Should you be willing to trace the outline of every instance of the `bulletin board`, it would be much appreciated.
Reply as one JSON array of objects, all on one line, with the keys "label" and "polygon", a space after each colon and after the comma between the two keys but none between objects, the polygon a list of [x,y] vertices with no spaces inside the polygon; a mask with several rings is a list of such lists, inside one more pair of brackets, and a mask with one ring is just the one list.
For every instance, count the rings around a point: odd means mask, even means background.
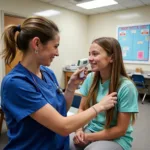
[{"label": "bulletin board", "polygon": [[148,24],[129,25],[119,26],[117,28],[117,34],[118,40],[121,46],[122,50],[123,59],[125,63],[135,63],[146,64],[150,64],[150,23],[146,23]]}]

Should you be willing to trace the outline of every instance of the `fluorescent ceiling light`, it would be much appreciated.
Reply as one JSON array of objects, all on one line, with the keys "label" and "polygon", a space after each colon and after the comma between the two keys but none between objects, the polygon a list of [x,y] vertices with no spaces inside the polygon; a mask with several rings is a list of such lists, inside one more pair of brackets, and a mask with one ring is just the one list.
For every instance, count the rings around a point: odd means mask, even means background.
[{"label": "fluorescent ceiling light", "polygon": [[47,17],[56,15],[60,14],[60,12],[55,10],[45,10],[47,11],[43,11],[35,13],[35,15]]},{"label": "fluorescent ceiling light", "polygon": [[132,14],[128,14],[118,15],[117,18],[122,19],[131,19],[135,18],[140,17],[140,14],[136,13],[130,13]]},{"label": "fluorescent ceiling light", "polygon": [[119,3],[113,0],[93,0],[91,1],[78,4],[76,4],[76,6],[81,7],[85,9],[91,9],[101,7],[112,5],[117,4]]}]

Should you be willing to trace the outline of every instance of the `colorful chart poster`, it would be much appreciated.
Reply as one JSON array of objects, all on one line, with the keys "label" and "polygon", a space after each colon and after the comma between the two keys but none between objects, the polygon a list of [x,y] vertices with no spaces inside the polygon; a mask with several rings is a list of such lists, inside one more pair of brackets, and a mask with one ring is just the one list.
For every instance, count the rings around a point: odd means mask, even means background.
[{"label": "colorful chart poster", "polygon": [[136,62],[134,63],[140,62],[138,63],[142,62],[149,63],[150,61],[150,24],[145,24],[147,25],[140,25],[128,26],[118,27],[118,40],[121,46],[122,50],[123,58],[125,62],[127,61],[132,62]]}]

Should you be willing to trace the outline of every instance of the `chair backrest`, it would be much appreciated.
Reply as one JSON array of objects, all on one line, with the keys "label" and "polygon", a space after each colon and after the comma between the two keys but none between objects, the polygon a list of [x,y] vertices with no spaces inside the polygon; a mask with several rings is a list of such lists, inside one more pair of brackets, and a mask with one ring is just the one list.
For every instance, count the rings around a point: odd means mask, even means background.
[{"label": "chair backrest", "polygon": [[74,94],[74,98],[72,103],[72,107],[79,108],[80,103],[81,99],[81,96],[75,95]]},{"label": "chair backrest", "polygon": [[133,74],[131,78],[132,78],[132,79],[136,85],[137,87],[141,88],[145,88],[145,79],[143,75],[137,74]]}]

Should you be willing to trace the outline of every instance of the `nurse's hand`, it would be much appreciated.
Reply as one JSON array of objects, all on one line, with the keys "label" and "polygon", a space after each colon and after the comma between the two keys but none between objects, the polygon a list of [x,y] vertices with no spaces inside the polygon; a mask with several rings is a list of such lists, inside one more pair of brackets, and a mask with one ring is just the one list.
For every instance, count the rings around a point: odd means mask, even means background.
[{"label": "nurse's hand", "polygon": [[[69,88],[71,90],[75,90],[79,85],[81,83],[84,81],[88,73],[88,68],[86,67],[84,68],[78,69],[74,72],[70,78],[70,80],[68,82],[68,87],[66,88]],[[80,74],[83,70],[84,74],[84,77],[82,78],[80,78]]]},{"label": "nurse's hand", "polygon": [[113,107],[114,107],[117,102],[117,93],[115,92],[110,93],[112,94],[107,95],[101,100],[100,101],[100,102],[94,105],[93,105],[95,110],[97,114],[103,111],[105,111]]}]

